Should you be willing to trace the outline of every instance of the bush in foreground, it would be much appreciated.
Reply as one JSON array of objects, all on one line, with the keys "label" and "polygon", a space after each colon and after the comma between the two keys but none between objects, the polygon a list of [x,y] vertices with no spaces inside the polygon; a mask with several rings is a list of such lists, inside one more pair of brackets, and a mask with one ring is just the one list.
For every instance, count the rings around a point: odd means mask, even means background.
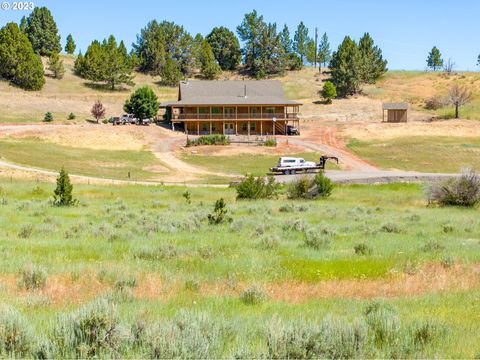
[{"label": "bush in foreground", "polygon": [[474,170],[464,171],[462,175],[456,178],[451,178],[431,184],[427,190],[427,199],[429,204],[437,204],[443,206],[457,206],[472,207],[480,202],[480,177]]},{"label": "bush in foreground", "polygon": [[25,267],[20,271],[20,276],[18,282],[18,286],[27,290],[33,290],[45,288],[48,276],[46,271],[42,268],[37,266],[29,265]]},{"label": "bush in foreground", "polygon": [[13,357],[23,358],[27,357],[31,351],[34,340],[34,336],[33,331],[25,318],[15,310],[4,305],[0,310],[0,357],[3,358],[15,358]]},{"label": "bush in foreground", "polygon": [[237,192],[237,199],[268,199],[277,198],[280,185],[277,183],[273,177],[268,177],[267,182],[264,177],[259,177],[255,178],[253,175],[249,175],[244,178],[236,188]]},{"label": "bush in foreground", "polygon": [[334,186],[331,180],[325,176],[323,172],[320,172],[312,179],[307,176],[303,176],[298,178],[291,182],[287,190],[287,194],[288,198],[293,199],[310,199],[319,197],[324,198],[328,197],[331,195]]}]

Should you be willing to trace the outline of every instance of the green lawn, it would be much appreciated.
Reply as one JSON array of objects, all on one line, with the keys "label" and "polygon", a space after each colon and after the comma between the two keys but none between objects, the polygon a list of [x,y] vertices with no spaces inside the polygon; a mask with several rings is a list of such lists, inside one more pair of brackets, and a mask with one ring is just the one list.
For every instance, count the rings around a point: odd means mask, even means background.
[{"label": "green lawn", "polygon": [[[256,176],[264,176],[269,170],[269,169],[277,165],[279,155],[269,155],[247,154],[243,153],[243,154],[228,156],[217,156],[190,154],[184,154],[182,158],[185,161],[194,165],[202,167],[212,171],[236,174],[240,175],[253,174]],[[303,157],[305,160],[318,162],[320,155],[316,153],[308,152],[288,155],[294,157]],[[336,164],[329,162],[327,164],[327,169],[338,169]]]},{"label": "green lawn", "polygon": [[[80,201],[78,206],[67,208],[52,207],[49,202],[54,187],[52,183],[12,182],[0,178],[0,247],[2,254],[0,265],[0,302],[18,310],[33,329],[27,336],[27,351],[16,357],[29,357],[40,348],[58,357],[86,357],[93,350],[100,358],[191,357],[227,358],[234,357],[296,357],[309,346],[300,339],[314,334],[315,326],[321,326],[324,332],[313,343],[329,340],[322,357],[340,357],[336,351],[346,351],[349,358],[417,357],[472,358],[479,352],[479,285],[451,292],[441,290],[412,296],[390,296],[384,301],[392,307],[378,319],[364,316],[365,307],[373,300],[339,296],[309,297],[294,284],[323,287],[323,282],[350,281],[366,287],[373,286],[371,282],[418,276],[429,266],[445,264],[441,274],[447,278],[457,276],[455,264],[466,269],[480,265],[480,218],[476,209],[426,207],[422,185],[406,184],[337,186],[329,199],[292,202],[283,195],[277,200],[235,201],[235,189],[189,188],[191,204],[185,200],[183,187],[103,186],[75,185],[74,196]],[[45,290],[17,290],[19,271],[27,264],[34,264],[48,273]],[[207,216],[218,198],[224,198],[232,222],[209,226]],[[241,299],[243,289],[255,286],[266,296],[263,302],[251,304]],[[265,289],[274,283],[285,293],[304,301],[281,301]],[[305,239],[314,234],[329,241],[317,249],[306,246]],[[81,331],[90,331],[109,341],[91,342],[81,336]],[[373,251],[368,255],[356,255],[353,247],[365,243]],[[392,340],[382,345],[373,337],[377,330]],[[107,299],[95,312],[86,306],[96,299]],[[80,319],[76,324],[61,315],[73,313]],[[0,326],[4,320],[5,306],[0,308]],[[352,333],[360,336],[352,345]],[[426,277],[420,288],[429,285]],[[1,344],[5,333],[0,331]]]},{"label": "green lawn", "polygon": [[391,168],[416,171],[429,172],[434,172],[457,173],[463,168],[480,168],[480,139],[476,138],[440,137],[424,137],[416,136],[410,137],[397,138],[390,140],[366,142],[354,139],[348,144],[348,148],[360,157],[366,159],[383,168]]},{"label": "green lawn", "polygon": [[25,138],[19,139],[5,138],[0,140],[0,158],[18,164],[57,171],[63,166],[72,174],[84,175],[104,178],[127,179],[129,171],[132,179],[145,180],[154,178],[160,174],[148,171],[148,167],[162,165],[150,151],[113,150],[98,150],[65,146],[43,141],[36,138]]}]

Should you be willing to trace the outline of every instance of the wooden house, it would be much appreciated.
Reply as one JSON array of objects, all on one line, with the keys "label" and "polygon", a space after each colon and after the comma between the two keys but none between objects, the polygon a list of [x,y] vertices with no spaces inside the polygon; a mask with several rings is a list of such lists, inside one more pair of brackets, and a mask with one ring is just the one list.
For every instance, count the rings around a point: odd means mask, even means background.
[{"label": "wooden house", "polygon": [[[383,104],[382,108],[383,112],[382,119],[383,117],[383,122],[387,121],[388,122],[407,122],[408,103],[384,103]],[[385,120],[385,117],[385,111],[387,111],[387,116]]]},{"label": "wooden house", "polygon": [[301,103],[286,99],[280,82],[271,80],[220,80],[206,81],[190,80],[180,82],[178,92],[178,100],[160,104],[160,108],[165,108],[167,116],[171,121],[173,129],[180,129],[189,134],[262,135],[280,135],[287,134],[288,125],[298,128],[299,124],[298,114]]}]

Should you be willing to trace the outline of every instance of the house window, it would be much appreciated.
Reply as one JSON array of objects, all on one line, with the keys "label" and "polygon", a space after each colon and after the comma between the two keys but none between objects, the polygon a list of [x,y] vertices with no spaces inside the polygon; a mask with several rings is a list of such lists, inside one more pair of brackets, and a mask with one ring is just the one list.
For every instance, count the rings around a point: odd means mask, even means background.
[{"label": "house window", "polygon": [[203,123],[201,128],[203,132],[205,132],[209,130],[208,128],[208,124],[204,123]]},{"label": "house window", "polygon": [[204,107],[200,107],[198,110],[199,114],[207,114],[209,109],[210,108]]},{"label": "house window", "polygon": [[255,131],[256,129],[256,124],[255,122],[251,122],[250,125],[250,131]]},{"label": "house window", "polygon": [[247,122],[242,122],[242,131],[247,131],[248,127],[247,126]]},{"label": "house window", "polygon": [[221,108],[217,107],[212,107],[212,114],[221,114],[222,111]]},{"label": "house window", "polygon": [[214,122],[212,122],[212,131],[216,131],[216,123]]},{"label": "house window", "polygon": [[265,113],[271,114],[275,113],[275,107],[266,107],[265,109]]}]

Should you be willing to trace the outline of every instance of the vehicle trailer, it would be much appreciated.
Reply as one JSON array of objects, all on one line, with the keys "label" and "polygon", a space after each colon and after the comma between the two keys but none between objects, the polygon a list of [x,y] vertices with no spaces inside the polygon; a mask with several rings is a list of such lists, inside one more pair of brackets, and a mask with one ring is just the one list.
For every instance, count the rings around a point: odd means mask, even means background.
[{"label": "vehicle trailer", "polygon": [[318,163],[306,161],[302,158],[293,158],[281,157],[276,167],[270,168],[270,172],[273,174],[282,174],[286,175],[291,174],[295,174],[301,172],[305,173],[310,172],[324,171],[326,163],[329,160],[335,161],[338,165],[338,158],[330,156],[321,156]]}]

